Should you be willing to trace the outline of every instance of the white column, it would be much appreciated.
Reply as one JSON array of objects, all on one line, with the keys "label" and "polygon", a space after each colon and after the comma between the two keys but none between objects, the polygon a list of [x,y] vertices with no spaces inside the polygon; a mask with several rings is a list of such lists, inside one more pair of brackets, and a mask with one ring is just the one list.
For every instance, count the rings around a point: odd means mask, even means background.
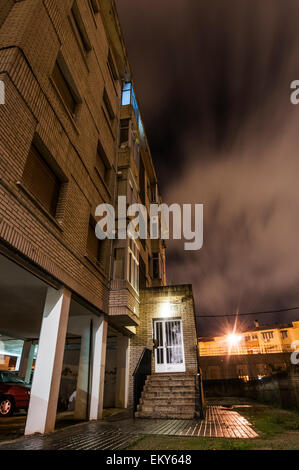
[{"label": "white column", "polygon": [[87,413],[89,401],[89,379],[90,357],[89,359],[90,351],[90,337],[91,321],[94,315],[83,315],[81,316],[74,316],[69,319],[68,328],[68,332],[81,337],[80,357],[79,360],[78,373],[76,389],[76,395],[74,416],[78,419],[88,419]]},{"label": "white column", "polygon": [[128,398],[129,376],[129,348],[130,344],[129,337],[123,336],[119,336],[117,339],[117,360],[116,379],[115,406],[118,408],[127,408],[128,404]]},{"label": "white column", "polygon": [[75,418],[80,419],[86,419],[87,417],[88,406],[89,396],[89,369],[90,357],[89,359],[90,351],[90,319],[88,324],[81,332],[81,344],[78,374],[76,392],[75,412],[74,413]]},{"label": "white column", "polygon": [[93,323],[92,357],[91,390],[91,394],[89,416],[89,420],[94,420],[101,419],[103,411],[104,387],[105,372],[106,352],[107,330],[107,322],[102,315],[101,317],[94,318]]},{"label": "white column", "polygon": [[71,295],[67,289],[63,288],[58,291],[49,287],[47,293],[43,316],[33,382],[31,391],[31,395],[25,431],[25,435],[30,435],[36,433],[54,432],[59,391],[63,361]]},{"label": "white column", "polygon": [[23,347],[18,375],[20,378],[24,379],[26,383],[30,382],[32,367],[34,357],[35,345],[30,341],[25,341]]}]

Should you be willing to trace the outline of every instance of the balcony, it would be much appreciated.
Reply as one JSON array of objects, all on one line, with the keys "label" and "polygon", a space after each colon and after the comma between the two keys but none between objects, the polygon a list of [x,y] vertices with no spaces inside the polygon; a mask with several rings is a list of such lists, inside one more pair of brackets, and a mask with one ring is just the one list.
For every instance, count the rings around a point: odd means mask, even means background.
[{"label": "balcony", "polygon": [[115,324],[119,326],[138,326],[140,322],[139,321],[139,297],[136,292],[129,283],[125,280],[111,280],[109,303],[109,316],[111,321],[115,321]]},{"label": "balcony", "polygon": [[127,106],[131,105],[132,106],[136,121],[141,141],[145,142],[145,136],[144,129],[138,105],[133,86],[131,82],[128,82],[124,84],[122,94],[122,106]]}]

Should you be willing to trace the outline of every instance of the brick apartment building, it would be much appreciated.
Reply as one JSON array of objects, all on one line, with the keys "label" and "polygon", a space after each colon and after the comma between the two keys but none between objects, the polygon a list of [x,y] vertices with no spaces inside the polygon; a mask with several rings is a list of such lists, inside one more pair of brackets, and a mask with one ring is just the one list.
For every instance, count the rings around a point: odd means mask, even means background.
[{"label": "brick apartment building", "polygon": [[[161,372],[159,386],[165,386],[160,401],[148,408],[144,394],[139,405],[139,412],[149,416],[170,416],[169,403],[173,403],[173,410],[192,417],[196,405],[195,374],[197,370],[196,337],[192,291],[190,286],[166,287],[165,246],[161,240],[99,240],[95,234],[96,219],[95,210],[99,204],[108,203],[117,208],[118,196],[127,196],[128,203],[142,203],[148,208],[151,202],[160,203],[157,178],[135,94],[131,70],[113,0],[6,0],[0,2],[0,82],[5,93],[5,104],[0,106],[0,145],[1,153],[0,176],[0,306],[0,338],[2,345],[23,344],[18,360],[19,375],[28,381],[34,364],[33,380],[25,434],[54,430],[62,382],[70,395],[76,389],[75,417],[86,419],[100,419],[104,406],[132,409],[134,400],[134,374],[145,357],[146,347],[151,352],[152,374]],[[189,387],[188,403],[178,400],[166,386],[171,372],[173,384]],[[157,398],[155,385],[149,378],[144,393],[152,393]],[[9,367],[8,353],[0,348],[2,367]],[[71,351],[77,351],[78,363],[71,367],[75,354]]]}]

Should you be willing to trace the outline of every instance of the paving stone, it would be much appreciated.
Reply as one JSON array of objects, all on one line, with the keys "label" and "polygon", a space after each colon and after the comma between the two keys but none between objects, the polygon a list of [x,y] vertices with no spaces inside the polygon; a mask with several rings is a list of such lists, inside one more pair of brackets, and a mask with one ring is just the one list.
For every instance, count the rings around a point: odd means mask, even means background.
[{"label": "paving stone", "polygon": [[205,420],[145,419],[128,419],[116,422],[99,421],[90,423],[86,423],[70,427],[45,436],[33,436],[6,443],[0,445],[0,450],[99,450],[111,450],[124,449],[135,442],[142,435],[148,435],[202,437],[211,437],[245,439],[256,438],[258,435],[247,420],[237,412],[220,406],[208,406],[206,412]]}]

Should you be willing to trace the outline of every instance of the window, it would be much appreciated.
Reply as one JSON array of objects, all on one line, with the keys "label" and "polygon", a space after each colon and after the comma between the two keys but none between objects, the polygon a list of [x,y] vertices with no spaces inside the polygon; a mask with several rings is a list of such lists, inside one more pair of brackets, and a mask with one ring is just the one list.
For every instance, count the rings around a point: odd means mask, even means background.
[{"label": "window", "polygon": [[14,5],[14,0],[7,0],[4,2],[2,2],[0,10],[0,27],[3,25],[11,11]]},{"label": "window", "polygon": [[128,280],[132,286],[133,286],[136,291],[139,291],[139,251],[137,246],[136,241],[129,237],[128,258]]},{"label": "window", "polygon": [[124,267],[125,253],[125,249],[123,248],[116,248],[114,251],[114,279],[124,279]]},{"label": "window", "polygon": [[288,331],[287,330],[283,330],[282,332],[281,330],[281,335],[282,339],[284,339],[288,338]]},{"label": "window", "polygon": [[52,75],[53,80],[65,104],[73,116],[77,105],[77,100],[73,91],[70,85],[63,72],[61,62],[60,64],[58,59],[55,64],[54,69]]},{"label": "window", "polygon": [[115,115],[110,101],[107,92],[105,88],[104,90],[103,96],[103,100],[105,107],[105,108],[111,121],[113,121],[115,117]]},{"label": "window", "polygon": [[24,185],[36,198],[51,215],[55,216],[61,187],[61,182],[54,172],[50,167],[34,144],[32,143],[26,163],[23,176],[23,181]]},{"label": "window", "polygon": [[129,141],[129,135],[130,123],[130,119],[121,119],[120,124],[120,145],[122,145],[124,143],[128,143]]},{"label": "window", "polygon": [[157,184],[151,184],[150,187],[150,194],[151,202],[155,203],[159,203],[158,191],[158,187]]},{"label": "window", "polygon": [[162,266],[161,257],[159,253],[153,253],[152,263],[153,265],[153,271],[152,269],[154,279],[161,279],[162,277]]},{"label": "window", "polygon": [[95,14],[99,12],[99,7],[98,0],[89,0],[89,4],[93,13]]},{"label": "window", "polygon": [[139,166],[139,178],[140,194],[140,198],[143,205],[145,205],[145,169],[144,164],[142,159],[140,159]]},{"label": "window", "polygon": [[249,342],[251,338],[249,334],[248,336],[245,336],[245,341],[248,342]]},{"label": "window", "polygon": [[265,341],[270,341],[268,340],[273,339],[274,335],[273,336],[273,331],[268,331],[270,332],[264,332],[263,331],[262,336],[264,340]]},{"label": "window", "polygon": [[109,186],[110,178],[110,173],[111,167],[109,161],[101,143],[99,140],[98,144],[96,158],[96,169],[101,177],[108,186]]},{"label": "window", "polygon": [[118,76],[114,61],[110,50],[109,50],[107,62],[108,68],[111,75],[114,81],[116,81],[118,80]]},{"label": "window", "polygon": [[147,284],[146,271],[146,266],[142,258],[143,257],[140,257],[139,272],[140,279],[139,282],[139,286],[141,289],[146,288]]},{"label": "window", "polygon": [[83,21],[77,4],[77,1],[75,1],[72,7],[71,12],[77,35],[77,38],[84,52],[87,53],[91,50],[91,44],[88,37]]},{"label": "window", "polygon": [[88,229],[87,248],[87,253],[92,259],[96,261],[100,261],[101,249],[101,242],[96,236],[95,230],[96,224],[95,220],[91,217],[90,216]]}]

